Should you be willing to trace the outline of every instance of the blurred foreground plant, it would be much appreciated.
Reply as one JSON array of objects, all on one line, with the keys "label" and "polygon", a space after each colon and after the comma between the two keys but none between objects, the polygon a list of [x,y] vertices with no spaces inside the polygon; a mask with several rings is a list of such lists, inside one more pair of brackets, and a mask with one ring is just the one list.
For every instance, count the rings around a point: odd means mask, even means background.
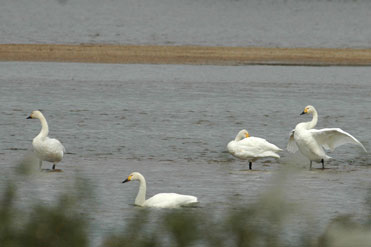
[{"label": "blurred foreground plant", "polygon": [[17,242],[17,231],[14,223],[14,219],[16,214],[14,207],[15,187],[12,183],[8,182],[4,190],[1,195],[0,202],[0,246],[16,246]]},{"label": "blurred foreground plant", "polygon": [[[188,208],[161,210],[146,209],[135,207],[131,209],[134,213],[131,218],[125,222],[125,227],[121,232],[108,235],[101,245],[105,247],[150,247],[160,247],[164,246],[175,247],[200,246],[220,247],[225,246],[247,247],[254,246],[279,247],[283,246],[322,247],[340,247],[344,246],[369,247],[371,242],[371,195],[365,200],[370,210],[369,217],[363,222],[353,220],[350,216],[340,216],[332,221],[321,236],[313,234],[312,227],[309,223],[305,225],[305,220],[301,219],[303,232],[298,241],[289,243],[285,237],[287,223],[286,219],[297,207],[286,200],[281,182],[285,180],[285,176],[278,179],[275,187],[263,194],[259,200],[246,206],[237,205],[222,212],[203,208]],[[91,187],[85,180],[80,178],[67,192],[62,193],[55,202],[50,204],[34,203],[27,212],[17,207],[17,187],[9,180],[0,192],[0,247],[37,246],[54,246],[58,247],[73,246],[83,247],[92,244],[97,247],[100,243],[89,243],[89,222],[85,214],[88,205],[83,204],[91,198]],[[20,169],[23,175],[28,173],[27,169]]]},{"label": "blurred foreground plant", "polygon": [[[87,221],[78,213],[71,209],[72,205],[66,195],[61,196],[55,206],[48,206],[36,204],[29,214],[22,212],[15,207],[15,189],[14,185],[9,184],[2,195],[0,201],[0,246],[6,247],[21,246],[37,247],[42,246],[74,246],[78,247],[88,246],[87,227]],[[19,215],[27,217],[20,219]]]},{"label": "blurred foreground plant", "polygon": [[32,247],[43,246],[69,246],[73,247],[74,246],[79,247],[88,246],[87,229],[87,221],[78,213],[71,209],[72,205],[68,196],[62,195],[55,206],[36,205],[29,216],[28,220],[24,226],[20,231],[18,239],[21,246],[28,246]]},{"label": "blurred foreground plant", "polygon": [[[86,189],[86,182],[82,179],[76,179],[75,185],[69,190],[60,194],[55,203],[47,204],[40,202],[36,202],[29,206],[30,210],[21,209],[17,205],[17,188],[13,182],[7,181],[3,189],[0,193],[0,247],[16,247],[20,246],[35,247],[46,246],[51,247],[55,246],[61,247],[65,246],[78,247],[88,246],[88,222],[85,217],[81,214],[81,207],[84,203],[81,194],[90,191]],[[26,170],[23,162],[16,168],[18,179],[26,178],[32,172],[28,167]]]}]

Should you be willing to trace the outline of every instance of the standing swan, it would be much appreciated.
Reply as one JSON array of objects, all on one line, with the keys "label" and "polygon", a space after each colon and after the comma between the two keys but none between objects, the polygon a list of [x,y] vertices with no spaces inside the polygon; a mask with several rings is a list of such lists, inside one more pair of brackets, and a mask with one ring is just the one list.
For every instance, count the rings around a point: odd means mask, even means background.
[{"label": "standing swan", "polygon": [[322,169],[324,169],[324,161],[329,159],[332,157],[327,156],[323,148],[333,151],[337,147],[348,143],[355,144],[363,148],[364,151],[367,152],[364,146],[354,137],[348,133],[338,128],[313,129],[316,125],[318,121],[318,114],[316,110],[312,105],[308,105],[300,115],[307,114],[313,114],[313,119],[309,122],[304,122],[297,124],[295,128],[291,133],[287,147],[287,151],[294,153],[299,149],[302,154],[307,157],[310,161],[310,170],[312,167],[312,161],[321,162],[322,164]]},{"label": "standing swan", "polygon": [[157,194],[150,198],[146,200],[146,182],[144,176],[138,172],[134,172],[129,175],[127,179],[121,183],[124,183],[135,180],[139,180],[140,184],[138,193],[135,200],[135,205],[144,207],[165,208],[175,208],[188,205],[197,203],[197,197],[192,196],[188,195],[184,195],[173,193],[161,193]]},{"label": "standing swan", "polygon": [[48,136],[49,131],[47,122],[43,114],[39,111],[33,111],[27,119],[39,119],[42,127],[40,132],[33,140],[32,144],[35,152],[40,161],[39,166],[40,164],[40,170],[42,165],[42,161],[47,161],[53,163],[52,169],[55,170],[55,165],[62,160],[65,149],[63,145],[61,144],[59,140],[50,138]]},{"label": "standing swan", "polygon": [[249,169],[252,170],[252,162],[253,162],[260,158],[270,157],[277,158],[281,157],[275,152],[282,151],[281,149],[262,138],[256,137],[250,137],[248,132],[244,129],[239,132],[235,138],[235,140],[229,142],[227,146],[228,151],[233,155],[241,159],[245,159],[249,161]]}]

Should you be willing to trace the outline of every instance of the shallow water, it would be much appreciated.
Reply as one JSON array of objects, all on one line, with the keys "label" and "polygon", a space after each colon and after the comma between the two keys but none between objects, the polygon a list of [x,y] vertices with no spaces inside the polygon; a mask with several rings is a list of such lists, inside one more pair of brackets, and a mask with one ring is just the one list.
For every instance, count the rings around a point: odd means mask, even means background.
[{"label": "shallow water", "polygon": [[367,0],[245,0],[238,1],[232,0],[155,0],[151,1],[141,0],[112,0],[108,1],[92,0],[3,0],[0,9],[0,43],[104,43],[127,44],[201,45],[292,47],[365,47],[370,48],[371,32],[370,26],[371,20],[371,2]]},{"label": "shallow water", "polygon": [[[36,198],[45,203],[51,203],[60,192],[71,185],[77,176],[84,177],[91,182],[94,192],[92,197],[95,202],[88,211],[93,224],[91,232],[94,246],[99,245],[102,237],[123,225],[126,219],[133,217],[136,210],[132,205],[139,186],[133,182],[126,184],[120,183],[133,171],[140,171],[147,179],[149,196],[159,192],[176,192],[198,196],[200,203],[198,210],[212,208],[217,215],[238,204],[246,205],[256,201],[260,195],[276,184],[276,173],[291,165],[300,171],[284,176],[285,197],[290,201],[301,204],[303,212],[293,222],[300,222],[303,215],[319,225],[317,231],[321,232],[329,220],[340,214],[351,214],[360,219],[368,213],[364,203],[367,190],[370,186],[371,165],[370,154],[366,154],[358,147],[350,145],[342,146],[329,155],[334,158],[325,165],[331,169],[307,171],[309,162],[298,156],[282,152],[280,162],[270,158],[253,163],[253,171],[248,171],[247,163],[233,158],[226,151],[226,144],[233,139],[240,129],[246,128],[251,135],[262,137],[284,149],[290,132],[298,122],[310,120],[308,116],[299,116],[305,106],[312,103],[319,112],[318,128],[339,127],[355,136],[370,150],[369,111],[371,107],[370,69],[366,67],[306,67],[254,66],[235,67],[223,66],[143,65],[79,64],[67,63],[29,63],[7,62],[0,64],[1,105],[0,132],[0,164],[3,177],[13,177],[16,164],[30,149],[33,137],[39,132],[40,124],[38,120],[25,120],[32,110],[41,109],[48,120],[51,136],[60,139],[67,149],[67,154],[57,168],[63,169],[61,173],[36,173],[26,179],[16,182],[20,189],[20,206],[25,208]],[[299,228],[293,224],[291,233],[293,240]],[[50,168],[51,164],[44,163],[43,168]],[[0,186],[2,190],[5,179],[1,179]]]}]

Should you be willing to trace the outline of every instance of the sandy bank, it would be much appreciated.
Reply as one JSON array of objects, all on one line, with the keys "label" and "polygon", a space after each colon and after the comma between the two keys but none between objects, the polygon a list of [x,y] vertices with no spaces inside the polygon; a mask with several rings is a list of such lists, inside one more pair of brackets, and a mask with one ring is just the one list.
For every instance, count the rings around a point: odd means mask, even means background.
[{"label": "sandy bank", "polygon": [[49,44],[0,44],[0,61],[23,61],[68,62],[101,63],[144,64],[184,64],[207,65],[238,65],[261,64],[298,65],[315,65],[319,66],[334,65],[365,66],[371,65],[371,49],[339,49],[317,48],[271,48],[249,47],[220,47],[198,46],[157,46],[145,45],[141,46],[133,45],[114,45],[92,44],[71,45]]}]

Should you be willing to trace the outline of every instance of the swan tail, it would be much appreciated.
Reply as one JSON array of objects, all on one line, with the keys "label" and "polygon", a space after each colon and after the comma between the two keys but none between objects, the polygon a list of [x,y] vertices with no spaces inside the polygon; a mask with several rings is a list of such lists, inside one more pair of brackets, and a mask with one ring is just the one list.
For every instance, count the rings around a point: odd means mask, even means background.
[{"label": "swan tail", "polygon": [[286,148],[290,153],[296,153],[294,152],[298,151],[298,147],[295,141],[294,136],[295,130],[292,130],[290,134],[289,141]]}]

